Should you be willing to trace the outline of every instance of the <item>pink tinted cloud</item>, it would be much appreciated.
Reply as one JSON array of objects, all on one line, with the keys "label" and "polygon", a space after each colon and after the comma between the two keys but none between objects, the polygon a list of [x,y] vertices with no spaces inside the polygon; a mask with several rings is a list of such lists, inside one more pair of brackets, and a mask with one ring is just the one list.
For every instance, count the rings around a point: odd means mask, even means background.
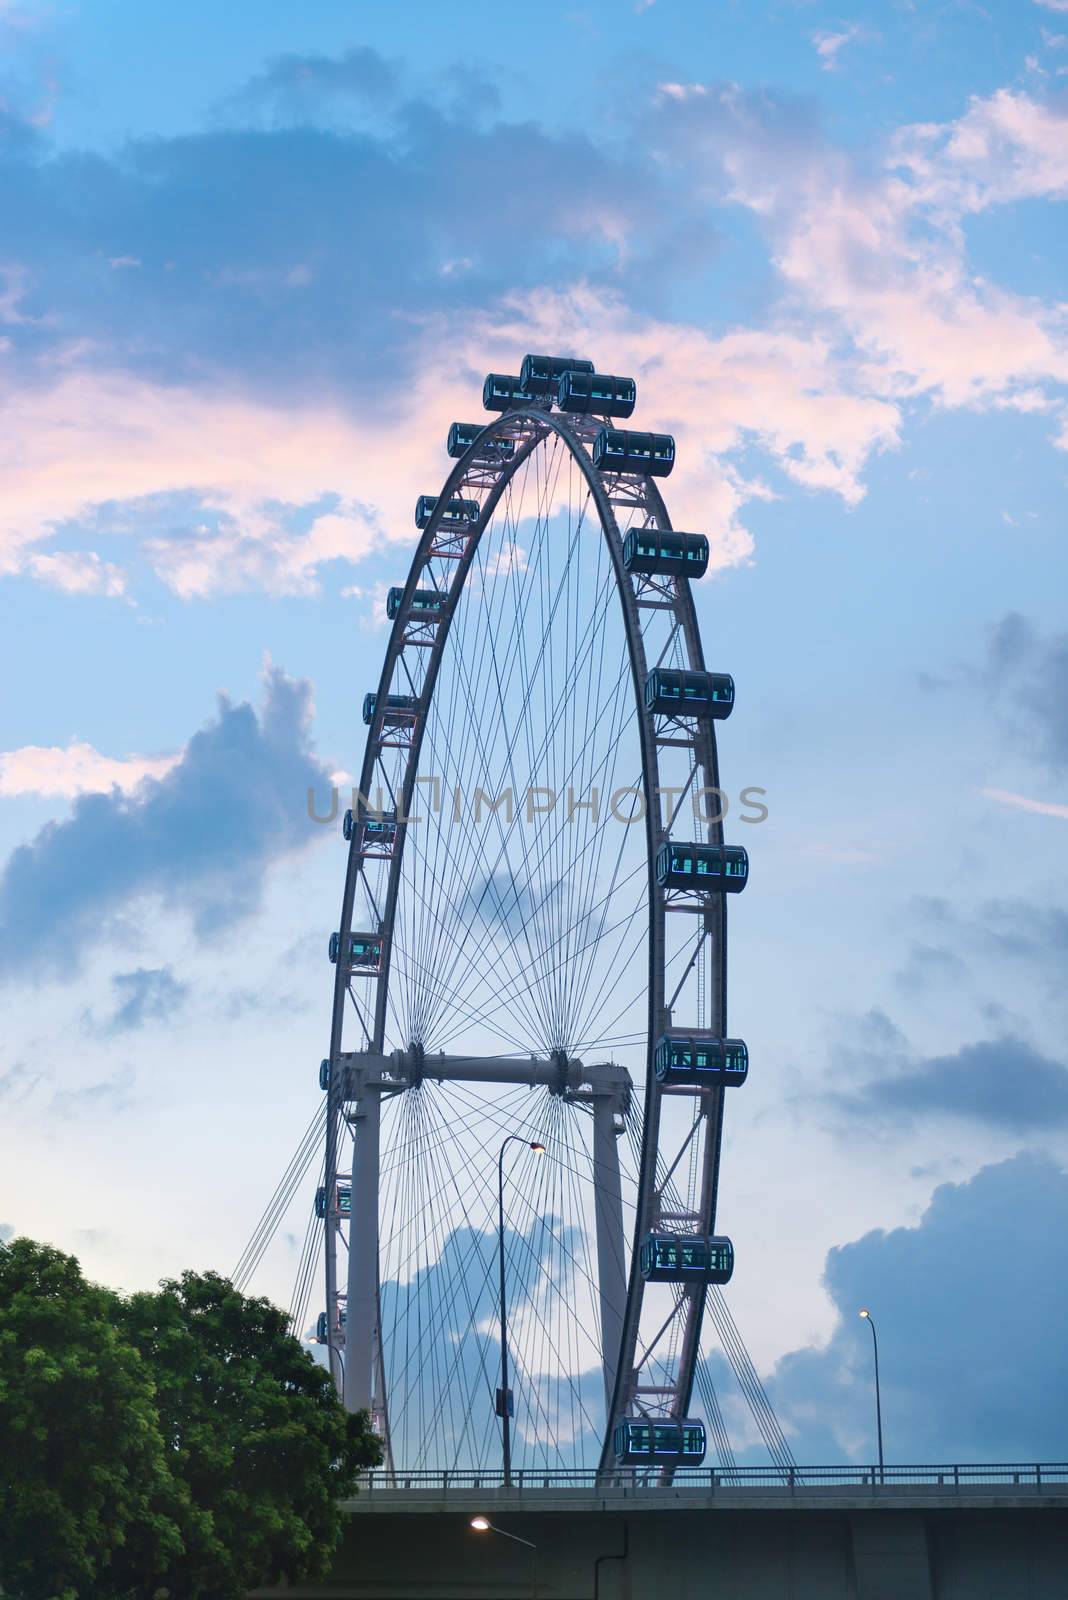
[{"label": "pink tinted cloud", "polygon": [[[581,287],[570,293],[510,297],[461,332],[430,319],[413,331],[426,355],[399,410],[360,416],[335,404],[273,406],[222,388],[199,390],[157,386],[130,374],[75,367],[58,373],[54,383],[9,396],[0,412],[0,465],[8,489],[0,516],[0,562],[57,581],[72,558],[36,552],[57,524],[89,514],[100,505],[183,491],[196,494],[205,512],[188,526],[145,540],[143,553],[173,591],[188,598],[255,586],[276,594],[314,592],[327,562],[359,563],[377,545],[413,537],[412,511],[418,491],[436,492],[447,466],[442,447],[449,421],[479,416],[481,375],[487,368],[514,369],[525,348],[590,348],[600,361],[639,378],[641,419],[678,434],[687,468],[671,486],[674,515],[711,534],[717,566],[747,559],[753,543],[741,517],[746,501],[769,496],[763,483],[745,480],[727,458],[746,442],[758,443],[798,485],[835,492],[852,505],[863,495],[861,475],[871,453],[896,442],[898,419],[893,405],[853,393],[825,339],[744,329],[715,339],[698,328],[638,316],[619,299]],[[307,507],[328,494],[339,502],[297,533],[279,508]]]},{"label": "pink tinted cloud", "polygon": [[102,560],[94,551],[60,551],[52,554],[33,554],[27,560],[27,570],[35,577],[46,584],[69,594],[84,595],[96,594],[111,598],[121,597],[126,591],[126,575],[119,566]]},{"label": "pink tinted cloud", "polygon": [[799,319],[830,319],[855,345],[853,378],[859,393],[890,398],[927,394],[949,407],[1011,402],[1016,391],[1025,391],[1034,410],[1037,386],[1068,382],[1068,318],[1065,307],[1014,293],[986,280],[968,265],[962,221],[968,212],[1021,199],[1060,198],[1068,191],[1068,117],[1022,93],[1000,91],[985,100],[974,100],[957,122],[910,126],[893,138],[885,168],[873,177],[860,174],[841,152],[812,141],[788,152],[766,130],[736,91],[722,90],[713,112],[717,137],[701,143],[703,159],[720,163],[733,199],[766,219],[773,259]]},{"label": "pink tinted cloud", "polygon": [[63,747],[26,746],[0,754],[0,796],[15,797],[30,795],[70,798],[88,792],[110,792],[114,787],[128,794],[146,778],[161,779],[181,758],[181,753],[156,758],[134,755],[123,758],[111,758],[103,755],[87,743],[75,740]]},{"label": "pink tinted cloud", "polygon": [[[525,349],[574,349],[639,380],[639,422],[677,434],[683,467],[671,481],[669,499],[677,522],[709,531],[716,567],[746,561],[754,548],[744,508],[773,491],[737,466],[738,452],[756,446],[793,484],[858,503],[871,457],[897,444],[906,400],[924,394],[947,406],[992,405],[1063,415],[1049,391],[1068,380],[1066,312],[984,282],[967,264],[961,219],[968,209],[1062,190],[1061,119],[1025,95],[1004,91],[971,105],[956,123],[902,129],[883,172],[862,179],[840,152],[803,141],[785,158],[781,139],[735,88],[703,93],[693,84],[662,85],[657,116],[679,119],[696,182],[714,192],[713,169],[728,180],[731,199],[763,217],[783,291],[764,328],[738,327],[720,333],[645,316],[618,297],[586,286],[509,295],[463,324],[441,316],[409,321],[420,354],[413,381],[388,411],[357,412],[337,399],[271,402],[235,389],[223,376],[201,387],[162,386],[123,371],[102,371],[77,352],[34,387],[10,385],[0,406],[0,464],[7,494],[0,512],[0,570],[23,570],[76,587],[72,558],[40,550],[58,524],[91,514],[101,505],[181,492],[198,500],[202,512],[166,535],[144,539],[143,552],[163,580],[185,598],[253,587],[277,594],[315,592],[330,562],[359,563],[376,547],[413,537],[412,506],[419,491],[436,492],[446,471],[441,442],[450,420],[478,418],[480,377],[487,369],[514,370]],[[15,275],[7,311],[17,319],[24,281]],[[83,581],[108,569],[89,553]],[[307,517],[327,497],[331,508]]]}]

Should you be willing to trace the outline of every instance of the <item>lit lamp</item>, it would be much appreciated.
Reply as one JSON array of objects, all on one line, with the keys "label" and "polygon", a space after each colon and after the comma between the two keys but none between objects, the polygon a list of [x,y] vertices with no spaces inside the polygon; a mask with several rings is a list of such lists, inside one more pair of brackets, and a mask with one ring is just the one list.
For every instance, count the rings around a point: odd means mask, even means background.
[{"label": "lit lamp", "polygon": [[538,1590],[537,1544],[516,1535],[493,1524],[484,1515],[476,1515],[470,1519],[470,1528],[481,1533],[489,1531],[522,1545],[532,1552],[532,1592],[533,1600],[537,1600]]},{"label": "lit lamp", "polygon": [[881,1401],[877,1336],[874,1320],[868,1308],[861,1308],[858,1313],[861,1318],[867,1321],[871,1329],[873,1338],[877,1423],[877,1435],[880,1482],[884,1482],[884,1460],[881,1415]]}]

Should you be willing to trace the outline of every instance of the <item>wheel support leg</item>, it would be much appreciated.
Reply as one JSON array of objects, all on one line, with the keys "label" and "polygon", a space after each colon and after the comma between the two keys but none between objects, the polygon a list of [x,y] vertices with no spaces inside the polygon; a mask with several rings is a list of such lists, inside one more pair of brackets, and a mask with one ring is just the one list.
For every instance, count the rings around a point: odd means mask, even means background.
[{"label": "wheel support leg", "polygon": [[365,1084],[355,1105],[355,1134],[353,1161],[346,1318],[344,1403],[348,1411],[371,1410],[378,1310],[379,1181],[381,1094],[378,1084]]}]

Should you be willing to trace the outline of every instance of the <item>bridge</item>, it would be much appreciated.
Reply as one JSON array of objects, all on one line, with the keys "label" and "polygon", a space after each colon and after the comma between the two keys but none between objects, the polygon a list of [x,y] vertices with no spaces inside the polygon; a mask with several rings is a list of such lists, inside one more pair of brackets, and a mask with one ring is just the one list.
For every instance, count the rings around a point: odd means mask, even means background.
[{"label": "bridge", "polygon": [[[1008,1464],[876,1468],[800,1467],[786,1475],[771,1469],[678,1473],[672,1486],[650,1488],[620,1473],[598,1487],[596,1474],[527,1474],[506,1490],[497,1474],[369,1475],[359,1496],[345,1505],[349,1521],[332,1574],[321,1583],[255,1591],[255,1600],[528,1600],[890,1600],[1063,1600],[1068,1593],[1068,1465]],[[474,1516],[487,1518],[492,1528],[478,1533],[470,1526]]]}]

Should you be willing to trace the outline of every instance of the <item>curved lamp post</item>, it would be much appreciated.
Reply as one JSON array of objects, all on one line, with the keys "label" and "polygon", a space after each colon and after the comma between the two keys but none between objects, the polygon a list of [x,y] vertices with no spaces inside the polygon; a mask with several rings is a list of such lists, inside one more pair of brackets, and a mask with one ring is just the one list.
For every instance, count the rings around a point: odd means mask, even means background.
[{"label": "curved lamp post", "polygon": [[[496,1410],[502,1421],[503,1473],[504,1487],[511,1487],[511,1434],[512,1394],[509,1386],[504,1235],[504,1154],[511,1141],[525,1143],[531,1151],[541,1156],[546,1153],[544,1144],[537,1140],[529,1141],[517,1133],[506,1137],[500,1148],[498,1163],[498,1224],[501,1351],[501,1385],[496,1398]],[[498,1533],[504,1530],[492,1529]]]},{"label": "curved lamp post", "polygon": [[884,1458],[881,1413],[881,1400],[877,1335],[874,1320],[868,1308],[861,1308],[858,1313],[860,1317],[868,1322],[872,1333],[874,1349],[874,1360],[877,1424],[877,1434],[880,1483],[884,1482]]},{"label": "curved lamp post", "polygon": [[470,1527],[474,1530],[480,1532],[488,1531],[504,1537],[524,1546],[532,1552],[532,1588],[533,1600],[537,1600],[538,1588],[537,1545],[533,1542],[502,1529],[490,1522],[485,1516],[478,1515],[470,1519]]}]

